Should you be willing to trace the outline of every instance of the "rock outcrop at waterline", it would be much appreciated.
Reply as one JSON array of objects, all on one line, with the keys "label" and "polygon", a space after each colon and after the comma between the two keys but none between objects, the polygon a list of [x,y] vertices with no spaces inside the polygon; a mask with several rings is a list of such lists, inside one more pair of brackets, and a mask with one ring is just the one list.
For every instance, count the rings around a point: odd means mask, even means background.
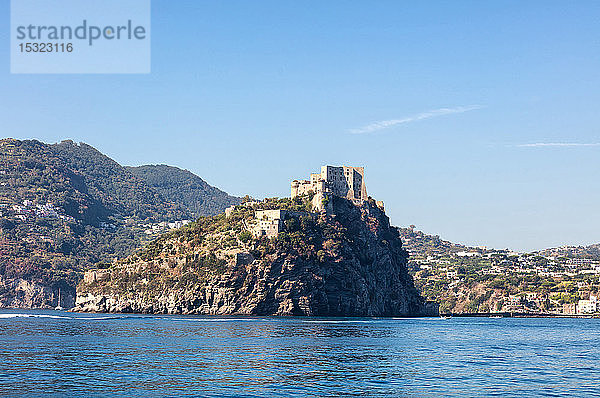
[{"label": "rock outcrop at waterline", "polygon": [[246,231],[256,210],[251,206],[238,206],[228,218],[224,215],[202,218],[190,225],[159,238],[143,251],[112,265],[110,269],[89,271],[77,289],[76,311],[233,315],[380,316],[414,316],[435,314],[435,308],[428,307],[416,289],[406,267],[408,254],[404,251],[396,228],[390,226],[388,217],[371,202],[356,206],[344,199],[335,198],[332,212],[319,214],[297,212],[309,204],[305,198],[275,200],[259,205],[296,210],[295,215],[284,221],[284,229],[275,239],[255,238]]},{"label": "rock outcrop at waterline", "polygon": [[59,285],[50,285],[22,278],[6,278],[0,275],[0,308],[24,308],[53,309],[58,306],[65,308],[73,308],[75,301],[75,289],[65,284]]}]

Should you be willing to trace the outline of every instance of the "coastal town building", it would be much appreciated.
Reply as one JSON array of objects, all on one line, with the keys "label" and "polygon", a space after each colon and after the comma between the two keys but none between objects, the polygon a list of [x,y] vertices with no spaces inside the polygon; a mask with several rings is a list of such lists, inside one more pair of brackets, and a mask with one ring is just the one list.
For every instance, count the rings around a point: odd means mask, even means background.
[{"label": "coastal town building", "polygon": [[566,315],[573,315],[577,314],[577,303],[566,303],[564,304],[563,305],[563,314]]},{"label": "coastal town building", "polygon": [[477,257],[481,256],[481,253],[477,252],[469,251],[459,251],[461,252],[457,252],[455,255],[459,257],[473,257],[473,256]]},{"label": "coastal town building", "polygon": [[[189,220],[178,220],[171,222],[164,222],[145,224],[144,225],[147,229],[144,231],[146,235],[156,235],[162,233],[166,231],[175,229],[180,228],[192,222]],[[112,224],[106,223],[100,223],[100,227],[104,229],[114,229],[116,226]]]},{"label": "coastal town building", "polygon": [[579,315],[592,314],[600,312],[600,304],[598,300],[598,297],[594,295],[590,295],[588,300],[580,300],[576,303],[569,303],[563,304],[563,309],[562,313],[566,315],[573,315],[577,314]]},{"label": "coastal town building", "polygon": [[598,301],[597,296],[591,295],[590,296],[588,300],[579,300],[577,306],[577,312],[581,314],[590,314],[598,312]]},{"label": "coastal town building", "polygon": [[566,261],[566,265],[572,267],[577,267],[586,266],[590,265],[594,263],[594,260],[586,258],[571,258]]}]

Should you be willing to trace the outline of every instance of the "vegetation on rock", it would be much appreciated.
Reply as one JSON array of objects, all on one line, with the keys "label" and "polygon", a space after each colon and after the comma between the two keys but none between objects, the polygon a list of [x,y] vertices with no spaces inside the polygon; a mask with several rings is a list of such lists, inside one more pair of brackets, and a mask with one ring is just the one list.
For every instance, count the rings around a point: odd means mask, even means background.
[{"label": "vegetation on rock", "polygon": [[381,210],[369,203],[357,207],[344,199],[334,198],[334,213],[295,213],[284,221],[284,230],[275,238],[255,238],[247,234],[248,225],[253,222],[255,207],[298,211],[310,205],[310,197],[290,199],[268,199],[263,203],[237,206],[229,218],[222,215],[201,218],[196,222],[161,237],[137,253],[112,265],[109,270],[90,272],[78,288],[78,305],[79,310],[217,314],[293,315],[367,316],[414,315],[425,313],[425,304],[415,288],[406,268],[407,254],[403,249],[396,229],[389,226],[389,220]]}]

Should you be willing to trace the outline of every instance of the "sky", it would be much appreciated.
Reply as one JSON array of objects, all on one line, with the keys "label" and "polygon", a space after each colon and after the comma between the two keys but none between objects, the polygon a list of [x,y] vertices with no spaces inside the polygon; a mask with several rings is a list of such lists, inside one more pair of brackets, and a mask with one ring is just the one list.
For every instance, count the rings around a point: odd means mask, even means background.
[{"label": "sky", "polygon": [[368,194],[383,202],[394,226],[416,225],[417,229],[459,243],[525,251],[564,245],[600,243],[600,1],[437,1],[423,2],[373,1],[240,1],[152,0],[151,74],[51,75],[10,74],[10,2],[0,1],[0,94],[0,125],[2,136],[55,143],[65,139],[88,143],[124,165],[167,164],[185,168],[231,194],[268,197],[289,195],[290,180],[305,178],[325,164],[364,166]]}]

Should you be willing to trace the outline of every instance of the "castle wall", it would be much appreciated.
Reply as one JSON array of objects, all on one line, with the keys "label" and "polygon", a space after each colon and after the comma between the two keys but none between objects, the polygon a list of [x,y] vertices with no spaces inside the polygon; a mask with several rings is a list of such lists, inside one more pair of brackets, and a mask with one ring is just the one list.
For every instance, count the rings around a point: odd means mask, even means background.
[{"label": "castle wall", "polygon": [[297,217],[307,214],[303,212],[300,212],[276,209],[277,210],[259,210],[255,211],[255,216],[256,224],[251,229],[252,234],[256,237],[265,236],[269,238],[276,237],[283,228],[283,221],[289,217]]},{"label": "castle wall", "polygon": [[351,200],[362,201],[367,199],[366,186],[364,182],[364,167],[332,166],[322,166],[321,171],[321,177],[330,185],[332,193],[337,196]]},{"label": "castle wall", "polygon": [[299,181],[295,180],[292,184],[291,191],[291,197],[294,198],[298,196],[304,195],[309,193],[310,191],[315,192],[316,192],[316,184],[314,184],[310,181],[306,180]]},{"label": "castle wall", "polygon": [[[291,185],[291,196],[292,198],[312,192],[319,198],[313,198],[313,204],[316,209],[322,210],[321,200],[330,193],[336,196],[351,200],[356,203],[361,202],[367,199],[366,185],[364,179],[364,167],[334,166],[321,166],[321,173],[311,173],[310,180],[294,180]],[[318,202],[315,206],[315,201]]]}]

